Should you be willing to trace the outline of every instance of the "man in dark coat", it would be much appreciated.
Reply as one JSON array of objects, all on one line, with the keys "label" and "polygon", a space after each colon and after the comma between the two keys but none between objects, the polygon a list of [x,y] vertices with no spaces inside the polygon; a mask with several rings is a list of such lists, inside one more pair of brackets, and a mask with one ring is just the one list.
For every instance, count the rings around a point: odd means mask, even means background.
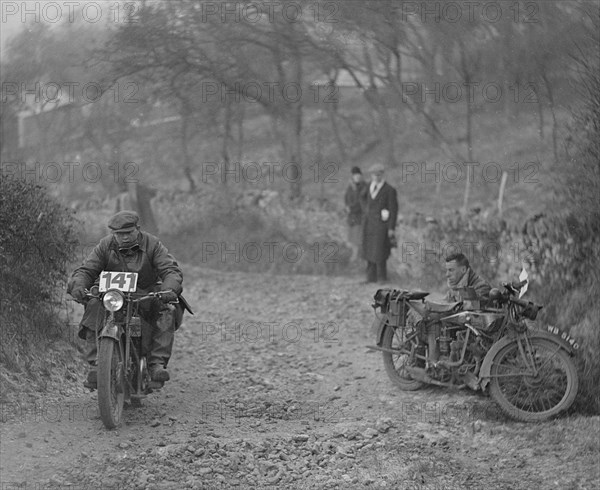
[{"label": "man in dark coat", "polygon": [[138,224],[139,216],[134,211],[119,211],[109,221],[108,226],[112,233],[102,238],[80,267],[73,272],[68,282],[67,291],[74,299],[85,305],[84,315],[80,323],[79,337],[87,340],[87,353],[86,358],[90,366],[85,386],[94,389],[97,381],[96,362],[97,349],[96,342],[96,332],[102,328],[104,320],[104,309],[99,299],[87,297],[86,291],[99,282],[99,277],[102,271],[121,271],[138,273],[137,293],[164,292],[159,299],[140,304],[142,317],[151,328],[148,361],[152,381],[163,382],[169,380],[169,374],[165,369],[171,355],[174,337],[174,332],[179,325],[183,314],[183,307],[178,303],[175,312],[175,324],[171,323],[157,322],[162,306],[161,301],[167,303],[178,298],[182,291],[183,276],[180,267],[157,237],[141,231]]},{"label": "man in dark coat", "polygon": [[368,188],[366,209],[363,228],[363,256],[367,262],[367,282],[387,282],[386,262],[391,252],[392,244],[395,244],[395,230],[398,208],[397,193],[394,187],[387,183],[384,178],[385,167],[380,163],[372,165],[369,170],[372,178]]},{"label": "man in dark coat", "polygon": [[362,243],[362,234],[363,214],[366,207],[367,190],[367,185],[363,178],[360,168],[355,166],[351,170],[351,178],[345,193],[344,198],[345,207],[347,214],[348,236],[348,242],[352,250],[352,255],[349,261],[354,262],[361,253]]}]

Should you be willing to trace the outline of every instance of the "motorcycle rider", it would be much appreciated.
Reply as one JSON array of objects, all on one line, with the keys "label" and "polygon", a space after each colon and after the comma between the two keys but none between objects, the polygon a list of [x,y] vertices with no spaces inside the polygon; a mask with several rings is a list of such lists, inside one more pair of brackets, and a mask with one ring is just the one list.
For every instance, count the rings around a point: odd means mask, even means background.
[{"label": "motorcycle rider", "polygon": [[140,315],[149,325],[146,330],[151,330],[148,360],[149,370],[152,381],[163,382],[168,381],[170,377],[166,367],[170,358],[174,339],[174,331],[180,326],[183,313],[183,304],[177,304],[174,312],[176,320],[165,325],[161,322],[157,323],[163,303],[176,300],[182,292],[183,274],[177,262],[158,238],[140,230],[139,217],[134,211],[120,211],[110,218],[108,225],[111,233],[100,240],[80,267],[73,272],[68,282],[67,291],[76,301],[84,304],[85,310],[80,324],[79,337],[86,340],[89,369],[84,387],[97,388],[97,358],[96,331],[102,328],[105,312],[100,299],[87,297],[85,290],[99,283],[99,276],[102,271],[122,271],[138,273],[137,292],[145,294],[152,291],[168,291],[157,298],[140,304]]},{"label": "motorcycle rider", "polygon": [[489,295],[491,287],[487,282],[473,271],[466,256],[461,253],[454,253],[447,256],[445,260],[446,278],[449,289],[446,295],[445,300],[449,302],[457,302],[473,299],[465,297],[466,288],[473,288],[482,308],[489,302]]}]

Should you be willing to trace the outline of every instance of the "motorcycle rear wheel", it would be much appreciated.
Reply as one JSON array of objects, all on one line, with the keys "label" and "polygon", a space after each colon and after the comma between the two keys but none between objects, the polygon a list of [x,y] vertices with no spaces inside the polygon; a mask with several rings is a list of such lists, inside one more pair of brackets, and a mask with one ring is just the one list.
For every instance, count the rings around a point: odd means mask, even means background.
[{"label": "motorcycle rear wheel", "polygon": [[120,424],[122,415],[125,395],[125,382],[124,375],[125,365],[122,353],[118,343],[114,340],[110,338],[101,338],[100,343],[98,357],[98,377],[97,381],[99,410],[102,421],[107,429],[112,429],[116,427]]},{"label": "motorcycle rear wheel", "polygon": [[[404,367],[411,361],[409,353],[397,353],[383,352],[383,359],[386,372],[391,381],[402,390],[407,391],[414,391],[420,389],[425,383],[414,379],[405,371]],[[407,334],[413,330],[406,327],[400,327],[394,328],[389,326],[383,331],[382,342],[382,347],[388,349],[398,350],[402,347],[407,348]]]},{"label": "motorcycle rear wheel", "polygon": [[523,358],[516,340],[507,345],[498,352],[492,361],[490,387],[490,394],[505,414],[517,420],[525,422],[537,422],[547,420],[568,409],[575,399],[578,389],[578,377],[575,365],[569,355],[556,344],[544,339],[530,338],[531,351],[525,348],[525,354],[532,358],[538,373],[534,376],[531,372],[530,364]]}]

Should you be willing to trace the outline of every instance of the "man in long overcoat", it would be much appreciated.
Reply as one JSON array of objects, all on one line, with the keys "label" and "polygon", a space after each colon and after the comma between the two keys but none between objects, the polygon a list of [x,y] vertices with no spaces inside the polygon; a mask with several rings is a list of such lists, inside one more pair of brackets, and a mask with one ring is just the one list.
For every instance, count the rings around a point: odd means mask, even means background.
[{"label": "man in long overcoat", "polygon": [[367,263],[367,282],[387,282],[387,269],[386,264],[391,252],[392,244],[395,240],[395,229],[398,209],[397,190],[386,182],[384,176],[385,167],[378,163],[370,167],[371,180],[368,190],[366,210],[364,217],[363,234],[363,256]]}]

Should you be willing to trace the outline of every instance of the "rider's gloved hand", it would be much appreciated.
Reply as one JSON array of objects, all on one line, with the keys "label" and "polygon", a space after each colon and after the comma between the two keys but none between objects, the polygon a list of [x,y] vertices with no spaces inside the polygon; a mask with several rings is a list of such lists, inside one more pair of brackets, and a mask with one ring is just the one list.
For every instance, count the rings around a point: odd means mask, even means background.
[{"label": "rider's gloved hand", "polygon": [[159,293],[159,297],[162,302],[164,303],[168,303],[172,301],[176,301],[178,299],[178,295],[175,292],[171,291],[165,291],[167,292],[163,292]]},{"label": "rider's gloved hand", "polygon": [[70,294],[76,301],[81,302],[85,300],[86,298],[86,293],[85,288],[81,286],[76,286],[70,293]]}]

